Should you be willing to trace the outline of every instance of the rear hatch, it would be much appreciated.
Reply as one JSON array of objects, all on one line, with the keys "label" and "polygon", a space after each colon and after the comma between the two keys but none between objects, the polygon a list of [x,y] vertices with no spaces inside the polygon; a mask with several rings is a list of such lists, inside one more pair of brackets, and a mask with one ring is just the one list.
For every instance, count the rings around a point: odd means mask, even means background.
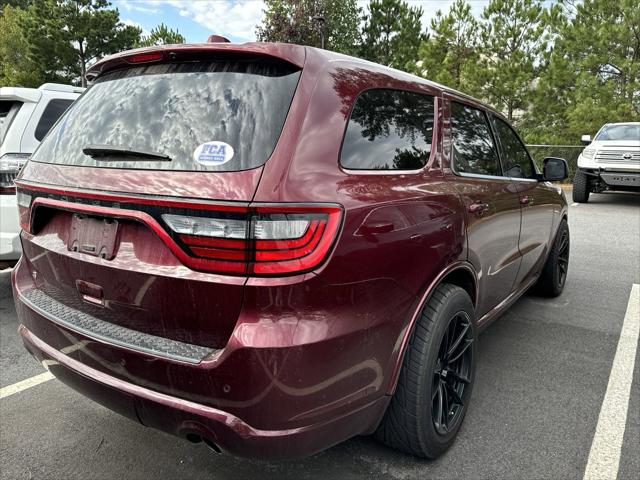
[{"label": "rear hatch", "polygon": [[302,70],[296,65],[267,56],[228,54],[179,61],[174,54],[156,53],[134,55],[118,62],[117,68],[102,73],[49,132],[21,174],[18,184],[18,200],[23,230],[24,268],[30,268],[37,292],[29,295],[30,303],[44,311],[56,309],[84,322],[96,320],[137,332],[204,347],[221,348],[226,344],[240,313],[248,266],[241,247],[247,233],[247,208],[255,193],[263,166],[275,150]]}]

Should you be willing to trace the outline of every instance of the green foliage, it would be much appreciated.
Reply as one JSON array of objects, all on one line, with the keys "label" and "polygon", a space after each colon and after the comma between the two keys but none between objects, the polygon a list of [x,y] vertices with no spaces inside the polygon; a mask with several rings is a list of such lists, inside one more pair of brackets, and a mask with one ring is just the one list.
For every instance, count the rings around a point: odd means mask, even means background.
[{"label": "green foliage", "polygon": [[363,58],[395,68],[410,70],[414,69],[419,47],[427,37],[422,28],[421,21],[423,10],[419,7],[410,7],[408,3],[401,0],[372,0],[369,6],[369,13],[363,17],[362,44],[360,50],[360,54]]},{"label": "green foliage", "polygon": [[32,0],[16,2],[17,6],[4,5],[0,19],[0,84],[36,87],[45,82],[77,83],[86,86],[85,74],[88,66],[104,56],[141,45],[185,42],[182,35],[162,24],[152,30],[148,37],[141,39],[141,29],[123,24],[120,20],[119,13],[107,0]]},{"label": "green foliage", "polygon": [[476,86],[482,97],[504,113],[510,121],[515,119],[516,114],[528,110],[537,72],[536,61],[545,47],[544,36],[543,10],[540,0],[491,0],[483,12],[480,33],[480,55],[477,67],[473,73]]},{"label": "green foliage", "polygon": [[525,117],[524,126],[527,137],[537,142],[575,143],[581,134],[594,134],[602,124],[609,122],[636,121],[640,119],[640,10],[636,0],[587,0],[578,4],[564,0],[548,11],[547,27],[553,34],[553,48],[546,51],[541,61],[539,84],[536,89],[532,108]]},{"label": "green foliage", "polygon": [[163,22],[152,30],[148,36],[142,37],[137,46],[143,47],[145,46],[164,45],[185,43],[185,39],[177,30],[169,29]]},{"label": "green foliage", "polygon": [[451,6],[449,12],[445,15],[439,9],[430,24],[429,36],[420,47],[416,64],[412,72],[456,89],[472,94],[476,93],[475,86],[470,79],[478,61],[479,24],[472,14],[470,6],[465,0],[456,0]]},{"label": "green foliage", "polygon": [[[322,32],[327,49],[357,55],[373,61],[412,72],[483,99],[513,119],[529,143],[575,144],[583,133],[593,134],[605,122],[640,120],[640,11],[637,0],[559,0],[555,3],[538,0],[491,0],[478,20],[473,17],[469,0],[455,0],[446,13],[440,11],[431,19],[427,35],[421,24],[422,9],[402,0],[373,0],[364,16],[356,0],[266,0],[265,16],[256,33],[259,40],[289,42],[320,47]],[[17,85],[36,87],[45,82],[83,83],[87,67],[102,57],[131,47],[184,42],[183,36],[162,23],[143,39],[139,28],[124,25],[108,0],[0,0],[0,86]]]},{"label": "green foliage", "polygon": [[259,41],[294,43],[319,47],[324,34],[325,48],[342,53],[352,54],[356,52],[358,37],[358,27],[360,11],[356,0],[265,0],[265,16],[262,24],[257,27],[256,34]]},{"label": "green foliage", "polygon": [[9,6],[4,6],[0,20],[0,86],[14,86],[36,87],[43,83],[46,77],[41,67],[28,56],[29,43],[22,30],[20,23],[25,14],[23,10]]},{"label": "green foliage", "polygon": [[[31,76],[30,86],[35,86],[43,81],[50,81],[86,84],[85,75],[87,66],[103,56],[133,47],[139,40],[141,32],[140,28],[123,25],[120,21],[118,11],[107,7],[111,5],[105,0],[35,0],[28,3],[27,7],[18,14],[16,35],[24,40],[19,46],[19,55],[40,74]],[[11,42],[0,37],[0,50],[7,47]],[[0,60],[0,68],[5,69],[9,61],[4,55]]]},{"label": "green foliage", "polygon": [[23,9],[27,7],[30,2],[30,0],[0,0],[0,8],[4,8],[6,6],[17,7]]},{"label": "green foliage", "polygon": [[70,73],[75,77],[80,76],[83,87],[86,82],[84,77],[88,64],[103,56],[131,48],[138,42],[141,34],[141,28],[123,25],[119,20],[119,13],[117,9],[108,9],[110,3],[106,0],[68,0],[59,3],[55,12],[57,19],[63,29],[59,34],[64,42],[60,46],[62,51],[66,45],[66,51],[62,56],[75,57],[76,61],[70,66]]}]

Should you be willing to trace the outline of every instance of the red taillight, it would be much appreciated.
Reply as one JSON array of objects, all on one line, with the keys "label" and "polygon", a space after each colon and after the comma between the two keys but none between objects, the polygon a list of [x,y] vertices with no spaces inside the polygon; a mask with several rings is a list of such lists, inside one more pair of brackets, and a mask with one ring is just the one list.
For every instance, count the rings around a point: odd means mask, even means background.
[{"label": "red taillight", "polygon": [[144,63],[158,61],[163,59],[163,54],[162,50],[157,52],[153,52],[137,54],[130,56],[125,58],[126,61],[130,63]]},{"label": "red taillight", "polygon": [[43,223],[34,218],[40,209],[66,210],[84,215],[123,219],[143,223],[153,230],[181,262],[195,270],[231,275],[254,276],[274,276],[304,273],[317,268],[326,260],[337,238],[342,219],[342,208],[336,205],[314,204],[303,205],[277,204],[224,204],[204,203],[200,205],[192,202],[152,199],[100,193],[75,192],[69,197],[70,191],[42,187],[26,190],[20,181],[17,198],[21,227],[30,234],[37,234],[37,225]]},{"label": "red taillight", "polygon": [[288,206],[257,206],[249,208],[243,218],[218,216],[213,212],[205,216],[198,216],[167,214],[161,216],[168,227],[177,234],[190,256],[206,260],[207,270],[222,273],[268,276],[287,275],[309,271],[319,266],[326,258],[335,240],[341,221],[341,211],[340,207]]}]

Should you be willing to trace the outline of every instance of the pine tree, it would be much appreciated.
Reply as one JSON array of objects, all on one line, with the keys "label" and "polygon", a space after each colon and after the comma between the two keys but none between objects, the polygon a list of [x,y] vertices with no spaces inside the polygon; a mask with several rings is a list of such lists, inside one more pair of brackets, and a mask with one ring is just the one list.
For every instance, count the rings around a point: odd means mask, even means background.
[{"label": "pine tree", "polygon": [[261,25],[256,28],[256,35],[259,41],[282,42],[320,47],[324,37],[324,45],[326,49],[348,54],[356,53],[358,40],[358,26],[360,11],[356,0],[265,0],[265,15]]},{"label": "pine tree", "polygon": [[151,30],[148,36],[142,37],[138,44],[139,47],[148,46],[159,45],[180,44],[185,43],[185,38],[176,30],[171,29],[163,23],[162,23]]},{"label": "pine tree", "polygon": [[582,134],[593,134],[605,123],[640,120],[640,8],[635,0],[621,0],[614,2],[606,0],[586,0],[580,4],[564,1],[551,10],[546,21],[546,29],[553,33],[553,47],[544,55],[540,70],[540,76],[531,111],[526,115],[524,125],[528,136],[537,142],[552,143],[576,143]]},{"label": "pine tree", "polygon": [[360,54],[363,58],[399,69],[414,70],[419,47],[426,36],[422,28],[421,19],[424,11],[419,7],[410,7],[408,3],[401,0],[372,0],[369,6],[369,12],[363,18],[362,44]]},{"label": "pine tree", "polygon": [[491,0],[483,12],[480,33],[480,54],[477,68],[473,72],[473,83],[484,99],[503,112],[511,122],[529,108],[537,74],[536,62],[546,45],[545,41],[543,17],[543,8],[540,0]]},{"label": "pine tree", "polygon": [[467,93],[473,93],[473,86],[469,80],[470,72],[475,67],[478,60],[478,42],[479,28],[477,20],[472,16],[470,6],[466,0],[455,0],[446,16],[439,10],[431,21],[428,39],[424,41],[420,47],[415,69],[415,73],[450,87],[461,90]]}]

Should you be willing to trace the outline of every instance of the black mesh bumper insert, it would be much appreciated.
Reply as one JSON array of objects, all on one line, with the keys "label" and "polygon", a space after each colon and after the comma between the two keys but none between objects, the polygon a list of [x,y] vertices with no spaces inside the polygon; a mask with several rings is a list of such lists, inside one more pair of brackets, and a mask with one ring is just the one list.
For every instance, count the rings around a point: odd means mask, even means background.
[{"label": "black mesh bumper insert", "polygon": [[134,350],[170,359],[193,363],[198,363],[205,357],[217,351],[210,348],[169,339],[137,331],[102,320],[66,305],[51,297],[41,290],[34,289],[21,294],[21,300],[28,307],[51,321],[92,338]]}]

